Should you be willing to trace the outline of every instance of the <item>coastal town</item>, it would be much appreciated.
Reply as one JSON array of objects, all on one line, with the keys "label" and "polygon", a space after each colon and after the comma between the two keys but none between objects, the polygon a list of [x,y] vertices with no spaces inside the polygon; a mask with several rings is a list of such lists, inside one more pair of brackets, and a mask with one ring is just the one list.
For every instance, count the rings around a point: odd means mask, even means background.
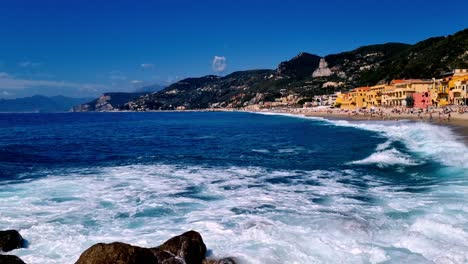
[{"label": "coastal town", "polygon": [[311,98],[304,98],[294,94],[289,94],[278,99],[274,102],[262,102],[258,104],[246,106],[243,110],[254,111],[260,111],[271,110],[291,112],[310,113],[338,114],[352,116],[362,115],[384,119],[392,116],[405,114],[409,117],[415,115],[419,118],[434,119],[433,114],[438,114],[437,118],[449,119],[453,114],[457,117],[468,115],[467,103],[468,75],[468,69],[456,69],[443,74],[439,78],[425,79],[395,79],[387,83],[379,83],[373,86],[357,87],[346,92],[338,92],[327,95],[318,95]]}]

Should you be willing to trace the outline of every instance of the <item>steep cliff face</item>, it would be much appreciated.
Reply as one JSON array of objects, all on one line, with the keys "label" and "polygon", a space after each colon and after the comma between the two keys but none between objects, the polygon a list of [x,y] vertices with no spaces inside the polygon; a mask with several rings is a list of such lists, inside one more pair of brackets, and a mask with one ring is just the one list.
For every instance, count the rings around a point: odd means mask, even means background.
[{"label": "steep cliff face", "polygon": [[331,75],[332,75],[332,71],[328,68],[328,64],[324,58],[321,58],[320,60],[319,67],[313,72],[312,77],[316,78],[319,77],[327,77]]},{"label": "steep cliff face", "polygon": [[133,100],[145,94],[146,93],[105,93],[99,97],[87,103],[75,106],[70,111],[75,112],[104,111],[111,111],[120,109],[123,105],[129,101]]}]

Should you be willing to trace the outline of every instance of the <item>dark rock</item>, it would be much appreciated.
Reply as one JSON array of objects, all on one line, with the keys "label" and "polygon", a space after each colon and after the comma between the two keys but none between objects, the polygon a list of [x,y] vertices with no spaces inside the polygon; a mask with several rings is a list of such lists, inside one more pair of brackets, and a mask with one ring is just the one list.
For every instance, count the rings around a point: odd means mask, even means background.
[{"label": "dark rock", "polygon": [[0,263],[3,264],[25,264],[19,257],[12,255],[1,255],[0,253]]},{"label": "dark rock", "polygon": [[198,232],[194,231],[188,231],[188,232],[170,239],[160,246],[152,249],[152,252],[166,251],[180,258],[188,264],[202,264],[206,254],[206,247],[201,236]]},{"label": "dark rock", "polygon": [[23,244],[23,239],[17,230],[7,230],[5,231],[0,231],[0,251],[2,251],[7,252],[12,250],[15,249],[21,248]]},{"label": "dark rock", "polygon": [[176,257],[168,259],[167,259],[159,263],[164,264],[184,264],[186,263],[182,260]]},{"label": "dark rock", "polygon": [[155,248],[151,249],[150,249],[156,257],[158,261],[158,263],[167,264],[184,264],[184,261],[179,258],[173,254],[167,251],[160,250]]},{"label": "dark rock", "polygon": [[234,258],[228,257],[229,258],[215,259],[205,259],[203,262],[203,264],[235,264],[237,263]]},{"label": "dark rock", "polygon": [[155,255],[148,249],[142,248],[119,242],[115,242],[110,244],[99,243],[92,246],[84,252],[82,254],[76,263],[77,264],[158,264],[158,261]]}]

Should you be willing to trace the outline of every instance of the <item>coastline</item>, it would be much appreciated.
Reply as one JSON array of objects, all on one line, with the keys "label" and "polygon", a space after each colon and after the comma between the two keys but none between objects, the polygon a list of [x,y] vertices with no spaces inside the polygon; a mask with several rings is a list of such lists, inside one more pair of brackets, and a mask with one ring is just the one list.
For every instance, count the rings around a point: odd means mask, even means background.
[{"label": "coastline", "polygon": [[436,114],[431,121],[428,114],[424,114],[420,117],[410,114],[403,113],[399,114],[393,113],[389,114],[383,118],[377,115],[373,115],[358,113],[352,114],[334,111],[317,111],[312,109],[302,108],[292,108],[290,109],[269,109],[253,111],[240,110],[245,112],[274,113],[283,114],[300,115],[308,117],[319,117],[331,120],[363,121],[400,121],[407,120],[413,122],[422,122],[439,126],[449,126],[453,132],[462,139],[466,146],[468,143],[468,113],[463,114],[453,113],[449,121],[445,118],[439,118]]}]

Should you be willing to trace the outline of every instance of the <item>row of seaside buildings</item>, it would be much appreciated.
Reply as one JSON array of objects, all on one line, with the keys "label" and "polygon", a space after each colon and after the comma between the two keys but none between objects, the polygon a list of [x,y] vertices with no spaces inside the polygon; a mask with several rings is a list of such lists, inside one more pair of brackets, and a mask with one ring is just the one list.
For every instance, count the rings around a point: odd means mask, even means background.
[{"label": "row of seaside buildings", "polygon": [[449,73],[443,74],[439,80],[434,78],[429,80],[417,79],[412,79],[394,80],[386,84],[380,84],[369,87],[360,87],[353,89],[349,92],[336,94],[335,105],[343,109],[351,110],[358,109],[378,107],[403,107],[407,106],[408,98],[411,98],[414,103],[413,107],[417,108],[426,109],[430,107],[442,107],[448,105],[467,105],[468,100],[467,96],[468,84],[468,69],[457,69]]}]

